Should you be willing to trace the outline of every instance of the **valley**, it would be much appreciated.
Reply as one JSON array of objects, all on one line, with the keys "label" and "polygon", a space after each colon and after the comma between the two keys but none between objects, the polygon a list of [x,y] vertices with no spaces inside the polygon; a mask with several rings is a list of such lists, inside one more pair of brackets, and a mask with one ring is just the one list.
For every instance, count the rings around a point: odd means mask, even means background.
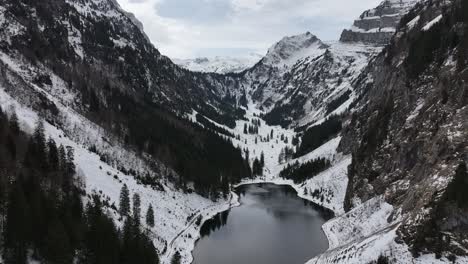
[{"label": "valley", "polygon": [[[100,264],[131,263],[134,259],[165,264],[215,263],[230,253],[230,248],[219,249],[217,260],[210,260],[210,251],[216,251],[216,235],[221,234],[228,248],[242,240],[242,228],[230,220],[240,218],[239,223],[274,221],[280,218],[256,214],[250,219],[251,202],[262,198],[257,192],[276,197],[262,208],[280,204],[279,213],[292,218],[307,212],[299,224],[311,232],[300,238],[300,227],[268,225],[258,235],[258,248],[268,248],[261,240],[274,240],[273,231],[289,233],[278,235],[275,248],[284,240],[316,244],[314,250],[300,247],[291,259],[310,264],[335,263],[468,263],[468,204],[467,189],[468,117],[468,4],[463,0],[385,0],[376,7],[364,11],[336,41],[323,41],[310,32],[283,38],[272,45],[265,55],[248,61],[218,59],[195,65],[190,61],[174,61],[157,50],[134,15],[127,12],[114,0],[2,0],[0,4],[0,226],[0,263],[93,263]],[[221,227],[214,236],[202,237],[217,218],[216,226],[237,227],[229,234]],[[318,211],[302,204],[311,204],[334,217],[318,217]],[[272,259],[286,261],[267,253],[262,255],[266,264]],[[73,208],[75,218],[69,215],[68,208]],[[57,145],[64,154],[58,157]],[[44,228],[27,228],[43,224]],[[246,253],[244,261],[253,258]]]}]

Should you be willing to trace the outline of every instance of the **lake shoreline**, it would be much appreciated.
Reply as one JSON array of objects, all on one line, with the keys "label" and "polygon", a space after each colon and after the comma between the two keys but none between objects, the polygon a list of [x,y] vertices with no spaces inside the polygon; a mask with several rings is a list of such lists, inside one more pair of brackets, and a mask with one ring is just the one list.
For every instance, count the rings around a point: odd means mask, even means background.
[{"label": "lake shoreline", "polygon": [[[230,203],[233,205],[225,210],[221,210],[215,215],[208,219],[204,219],[200,225],[200,234],[194,242],[194,246],[191,252],[192,258],[192,263],[194,263],[195,255],[195,250],[200,240],[207,235],[216,230],[220,229],[220,226],[226,225],[226,223],[219,223],[220,219],[224,217],[221,214],[234,208],[242,205],[240,198],[246,195],[238,188],[248,185],[259,185],[260,189],[264,185],[272,185],[281,187],[285,187],[287,197],[295,197],[292,199],[297,199],[301,202],[299,206],[313,210],[317,214],[316,219],[321,219],[320,228],[320,234],[323,235],[323,243],[326,243],[326,247],[320,252],[325,252],[329,246],[329,241],[324,229],[323,228],[323,224],[334,218],[335,215],[333,211],[316,203],[305,197],[302,197],[296,188],[290,184],[282,182],[278,182],[262,181],[257,179],[256,181],[248,182],[243,182],[233,186],[232,191],[237,194],[237,203]],[[209,221],[213,221],[212,226],[214,227],[206,227],[205,236],[202,231],[204,227]],[[318,253],[313,253],[304,260],[304,264],[309,258],[315,257],[312,255]],[[311,239],[315,237],[314,235],[310,235],[306,238]],[[293,202],[291,206],[298,205]],[[282,200],[281,196],[276,198]],[[311,224],[314,222],[307,222],[307,224]],[[250,193],[247,190],[247,195]],[[225,246],[222,248],[229,248]],[[302,255],[299,253],[298,257]],[[275,191],[274,189],[269,191]],[[306,228],[306,230],[311,230]],[[208,233],[206,233],[207,229]]]}]

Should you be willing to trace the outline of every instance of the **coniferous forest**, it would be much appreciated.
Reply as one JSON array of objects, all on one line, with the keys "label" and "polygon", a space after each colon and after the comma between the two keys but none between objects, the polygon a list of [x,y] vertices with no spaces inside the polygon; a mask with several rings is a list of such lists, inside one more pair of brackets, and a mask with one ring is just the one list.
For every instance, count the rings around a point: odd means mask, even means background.
[{"label": "coniferous forest", "polygon": [[158,263],[158,256],[150,239],[140,230],[139,221],[135,221],[136,217],[127,217],[122,231],[118,229],[111,218],[106,214],[104,206],[98,197],[92,197],[87,205],[82,204],[82,198],[85,193],[82,189],[83,182],[75,173],[73,148],[58,146],[54,141],[45,137],[43,123],[39,123],[36,128],[34,134],[30,136],[21,131],[15,114],[8,115],[0,109],[0,145],[5,147],[0,149],[0,226],[2,234],[3,258],[6,264],[16,264],[29,263],[32,259],[45,263],[62,264],[77,263],[113,264],[118,263]]},{"label": "coniferous forest", "polygon": [[305,181],[312,178],[321,172],[325,170],[331,166],[330,161],[324,158],[320,158],[301,164],[298,162],[289,165],[280,172],[280,177],[293,180],[297,184]]},{"label": "coniferous forest", "polygon": [[339,116],[331,116],[327,120],[320,124],[307,129],[302,137],[302,139],[295,156],[296,158],[304,155],[312,151],[331,139],[340,132],[342,127],[341,120]]}]

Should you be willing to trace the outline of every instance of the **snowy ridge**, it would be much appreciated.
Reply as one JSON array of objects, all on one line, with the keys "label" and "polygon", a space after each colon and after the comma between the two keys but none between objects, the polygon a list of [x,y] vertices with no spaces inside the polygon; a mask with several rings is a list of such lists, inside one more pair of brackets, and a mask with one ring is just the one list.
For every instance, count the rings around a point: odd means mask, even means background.
[{"label": "snowy ridge", "polygon": [[209,72],[222,74],[231,73],[238,73],[243,71],[251,67],[259,61],[261,60],[262,56],[255,53],[251,53],[246,56],[240,57],[225,57],[217,56],[213,58],[209,58],[183,59],[173,59],[174,62],[180,66],[191,71],[200,72]]}]

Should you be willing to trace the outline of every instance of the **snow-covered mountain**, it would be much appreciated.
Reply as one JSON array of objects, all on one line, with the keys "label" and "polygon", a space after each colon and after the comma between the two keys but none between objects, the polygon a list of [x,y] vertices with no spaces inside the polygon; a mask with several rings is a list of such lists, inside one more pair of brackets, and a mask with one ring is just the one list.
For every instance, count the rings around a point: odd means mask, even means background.
[{"label": "snow-covered mountain", "polygon": [[[347,107],[339,108],[344,102],[351,103],[353,96],[353,82],[359,75],[370,59],[380,51],[383,47],[368,44],[336,42],[325,43],[309,32],[302,35],[287,37],[272,46],[265,57],[252,68],[246,71],[240,81],[240,87],[258,106],[266,111],[266,120],[272,124],[291,125],[303,125],[317,121],[333,112],[342,112]],[[337,99],[344,101],[336,106]]]},{"label": "snow-covered mountain", "polygon": [[259,54],[254,53],[250,53],[246,56],[232,57],[226,57],[218,56],[211,58],[204,57],[200,58],[190,59],[173,59],[174,62],[180,66],[191,71],[198,72],[209,72],[222,74],[231,73],[238,73],[250,68],[258,62],[263,56]]},{"label": "snow-covered mountain", "polygon": [[[30,133],[39,119],[45,120],[45,136],[75,149],[77,171],[85,180],[85,200],[92,194],[97,194],[109,205],[118,204],[120,187],[127,183],[131,193],[140,193],[144,209],[152,202],[156,212],[155,227],[146,227],[164,263],[169,263],[175,252],[181,253],[183,264],[192,261],[191,253],[203,222],[215,214],[238,204],[236,195],[209,185],[203,196],[194,192],[196,182],[201,190],[210,183],[201,175],[191,173],[209,160],[209,169],[227,160],[239,167],[247,165],[240,156],[249,154],[250,163],[264,152],[265,166],[262,176],[245,179],[229,179],[233,183],[272,182],[294,186],[300,196],[333,211],[336,217],[322,226],[330,243],[330,249],[308,263],[370,263],[385,255],[396,263],[467,263],[466,207],[459,205],[457,188],[450,187],[457,169],[467,162],[467,84],[468,14],[466,1],[424,1],[411,10],[414,1],[385,1],[356,20],[352,33],[343,33],[342,41],[326,42],[309,33],[284,38],[270,48],[267,54],[251,67],[236,74],[220,74],[193,72],[183,69],[158,52],[148,40],[135,18],[122,10],[114,0],[5,0],[0,2],[0,106],[10,114],[16,112],[22,129]],[[278,160],[284,148],[294,148],[292,141],[307,132],[308,128],[324,123],[331,116],[338,116],[343,130],[326,138],[318,147],[290,160]],[[279,178],[280,171],[290,164],[301,164],[319,158],[330,160],[330,168],[301,183]],[[208,160],[209,148],[227,143],[245,151],[233,150],[228,158],[216,153],[216,159]],[[120,228],[123,223],[120,213],[110,205],[106,210]],[[243,128],[254,120],[258,123],[258,134],[243,133]],[[217,183],[229,186],[221,176]],[[186,167],[186,162],[201,161]]]},{"label": "snow-covered mountain", "polygon": [[258,107],[266,111],[266,120],[273,124],[300,126],[311,124],[321,120],[331,114],[338,114],[346,110],[355,98],[354,88],[362,72],[375,55],[377,55],[390,40],[397,28],[400,20],[417,2],[412,0],[388,0],[382,2],[378,7],[366,11],[354,23],[353,27],[354,31],[344,30],[340,41],[336,42],[325,43],[309,32],[301,35],[286,37],[281,40],[270,48],[266,56],[252,68],[246,71],[239,81],[240,93],[248,94]]}]

